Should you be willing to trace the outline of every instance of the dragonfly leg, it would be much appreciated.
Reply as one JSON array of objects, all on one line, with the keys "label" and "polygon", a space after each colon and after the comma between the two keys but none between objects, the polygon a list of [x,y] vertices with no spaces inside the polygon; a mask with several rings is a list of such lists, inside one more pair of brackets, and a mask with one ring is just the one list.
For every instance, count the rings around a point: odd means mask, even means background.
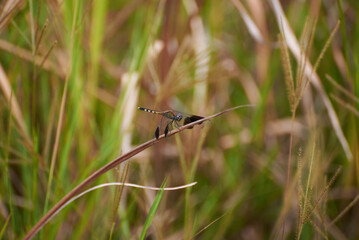
[{"label": "dragonfly leg", "polygon": [[157,140],[159,138],[160,132],[162,125],[163,118],[166,117],[162,115],[160,122],[160,123],[157,127],[155,131],[155,134],[154,134]]},{"label": "dragonfly leg", "polygon": [[171,120],[166,126],[165,128],[165,132],[163,133],[165,133],[165,137],[167,137],[168,133],[170,132],[170,128],[172,125],[174,121],[175,120]]},{"label": "dragonfly leg", "polygon": [[162,115],[159,126],[160,130],[161,129],[163,120],[165,116]]},{"label": "dragonfly leg", "polygon": [[178,122],[179,121],[174,121],[175,127],[177,128],[181,127]]}]

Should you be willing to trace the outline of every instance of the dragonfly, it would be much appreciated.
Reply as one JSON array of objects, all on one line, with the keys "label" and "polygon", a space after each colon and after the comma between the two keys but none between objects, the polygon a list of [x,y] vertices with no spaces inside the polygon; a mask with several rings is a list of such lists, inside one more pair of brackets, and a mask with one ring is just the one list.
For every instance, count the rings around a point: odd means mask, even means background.
[{"label": "dragonfly", "polygon": [[[177,128],[188,124],[204,118],[204,117],[200,116],[187,114],[172,110],[163,111],[159,111],[148,109],[149,108],[138,107],[139,110],[163,116],[162,117],[160,123],[157,127],[155,131],[155,135],[156,139],[158,139],[160,134],[160,130],[162,126],[162,122],[165,120],[165,125],[164,132],[166,138],[168,134],[175,126]],[[190,127],[189,129],[193,128],[194,127]],[[202,124],[202,122],[198,124]]]}]

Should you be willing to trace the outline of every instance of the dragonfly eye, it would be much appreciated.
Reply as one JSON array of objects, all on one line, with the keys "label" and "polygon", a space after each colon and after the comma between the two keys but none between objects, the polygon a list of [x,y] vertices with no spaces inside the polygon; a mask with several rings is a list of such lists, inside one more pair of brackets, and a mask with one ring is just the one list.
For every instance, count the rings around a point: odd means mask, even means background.
[{"label": "dragonfly eye", "polygon": [[181,114],[177,114],[176,117],[178,120],[178,121],[182,120],[182,115]]}]

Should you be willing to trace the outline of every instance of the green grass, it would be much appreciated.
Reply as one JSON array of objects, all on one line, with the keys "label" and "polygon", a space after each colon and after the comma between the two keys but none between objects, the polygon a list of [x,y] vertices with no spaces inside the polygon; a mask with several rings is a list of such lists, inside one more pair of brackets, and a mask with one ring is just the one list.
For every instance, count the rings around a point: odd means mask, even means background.
[{"label": "green grass", "polygon": [[[256,104],[256,108],[241,108],[159,142],[130,159],[128,167],[122,163],[94,180],[88,187],[115,181],[122,181],[158,187],[166,180],[167,188],[196,181],[196,185],[185,190],[159,192],[119,187],[100,188],[71,203],[48,222],[36,235],[35,239],[191,239],[302,239],[358,239],[359,232],[355,227],[357,222],[358,154],[359,63],[358,24],[359,4],[354,1],[338,0],[332,3],[289,1],[282,6],[290,26],[307,54],[312,67],[320,59],[316,72],[321,85],[307,84],[303,69],[309,64],[300,62],[283,41],[290,40],[288,33],[277,21],[277,14],[272,6],[273,0],[250,5],[252,1],[176,1],[59,1],[36,1],[30,0],[16,6],[10,1],[1,2],[0,22],[0,239],[22,239],[52,207],[94,172],[113,160],[152,138],[160,118],[138,111],[138,106],[159,110],[173,109],[198,115],[208,116],[237,105]],[[257,42],[252,34],[253,26],[247,26],[242,6],[260,31],[264,43]],[[337,32],[330,38],[339,19],[340,24]],[[333,107],[329,115],[327,98]]]},{"label": "green grass", "polygon": [[165,186],[166,186],[167,180],[167,178],[163,183],[161,187],[162,189],[157,193],[152,205],[149,211],[140,236],[139,239],[143,240],[146,236],[146,234],[152,222],[157,211],[163,195]]}]

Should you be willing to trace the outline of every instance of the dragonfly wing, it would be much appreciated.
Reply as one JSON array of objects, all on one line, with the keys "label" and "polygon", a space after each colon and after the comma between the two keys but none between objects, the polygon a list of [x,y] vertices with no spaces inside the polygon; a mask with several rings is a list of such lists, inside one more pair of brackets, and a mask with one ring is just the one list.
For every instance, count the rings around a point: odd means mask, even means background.
[{"label": "dragonfly wing", "polygon": [[[204,118],[204,117],[199,116],[195,115],[193,115],[186,117],[184,120],[184,125],[186,125],[193,122],[197,121]],[[189,129],[193,128],[194,127],[190,127]],[[199,125],[203,123],[202,122],[200,123],[199,124]]]},{"label": "dragonfly wing", "polygon": [[160,129],[158,125],[155,131],[155,134],[154,134],[157,140],[158,140],[160,132]]},{"label": "dragonfly wing", "polygon": [[167,125],[164,132],[165,136],[166,138],[169,131],[169,125]]},{"label": "dragonfly wing", "polygon": [[161,115],[169,119],[173,120],[175,117],[176,115],[177,114],[172,111],[167,111],[162,113],[161,114]]}]

